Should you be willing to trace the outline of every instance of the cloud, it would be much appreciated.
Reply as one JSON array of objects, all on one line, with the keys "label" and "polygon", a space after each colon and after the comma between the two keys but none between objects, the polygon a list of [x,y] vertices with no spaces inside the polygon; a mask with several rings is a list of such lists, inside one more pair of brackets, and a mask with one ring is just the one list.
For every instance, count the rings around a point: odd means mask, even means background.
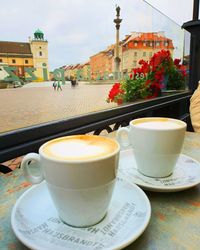
[{"label": "cloud", "polygon": [[[124,38],[126,34],[130,34],[131,31],[138,31],[142,32],[153,31],[158,31],[162,30],[166,32],[167,36],[172,37],[177,45],[178,49],[182,50],[181,43],[182,38],[179,34],[180,28],[175,24],[157,11],[141,0],[103,0],[99,1],[91,0],[36,0],[32,1],[22,0],[15,1],[11,0],[1,1],[0,16],[0,32],[2,40],[15,41],[28,41],[28,37],[33,35],[34,31],[39,27],[44,33],[45,37],[49,43],[49,61],[51,69],[67,64],[76,63],[88,60],[91,55],[95,54],[104,49],[109,45],[115,43],[115,27],[113,20],[116,14],[115,7],[115,3],[121,6],[121,15],[122,21],[120,31],[120,39]],[[171,4],[171,13],[175,11],[173,9],[174,3],[181,0],[173,0],[173,7]],[[176,8],[176,16],[180,17],[181,11],[177,14]],[[167,7],[160,3],[166,1],[157,1],[162,6]],[[149,0],[149,2],[157,2],[153,0]]]}]

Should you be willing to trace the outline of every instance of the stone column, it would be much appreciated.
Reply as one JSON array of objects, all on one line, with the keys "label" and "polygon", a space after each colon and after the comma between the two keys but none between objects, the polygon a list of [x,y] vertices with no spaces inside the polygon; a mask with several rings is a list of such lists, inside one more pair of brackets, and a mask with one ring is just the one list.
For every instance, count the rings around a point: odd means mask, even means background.
[{"label": "stone column", "polygon": [[116,37],[115,54],[115,60],[114,58],[115,65],[115,69],[114,76],[115,80],[119,80],[120,78],[120,64],[121,60],[119,56],[119,34],[120,24],[122,20],[122,19],[118,18],[120,17],[120,8],[118,5],[116,8],[116,18],[114,20],[115,25],[116,29]]}]

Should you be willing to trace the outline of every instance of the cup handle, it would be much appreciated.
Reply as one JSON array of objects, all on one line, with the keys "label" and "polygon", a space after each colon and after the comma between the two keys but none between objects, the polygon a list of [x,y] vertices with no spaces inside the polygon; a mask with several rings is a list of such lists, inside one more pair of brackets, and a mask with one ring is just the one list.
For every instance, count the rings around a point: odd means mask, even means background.
[{"label": "cup handle", "polygon": [[[131,144],[129,137],[130,129],[126,127],[122,127],[124,128],[119,128],[117,131],[116,136],[117,140],[121,146],[126,147],[130,146]],[[126,140],[122,139],[122,134],[124,134],[128,137],[127,138]]]},{"label": "cup handle", "polygon": [[[44,180],[44,177],[42,173],[40,161],[40,157],[39,154],[33,153],[28,153],[23,159],[21,164],[25,178],[30,182],[33,184],[37,184]],[[39,175],[36,176],[36,175],[31,174],[29,167],[29,163],[30,161],[34,161],[37,167],[38,166],[40,168]]]}]

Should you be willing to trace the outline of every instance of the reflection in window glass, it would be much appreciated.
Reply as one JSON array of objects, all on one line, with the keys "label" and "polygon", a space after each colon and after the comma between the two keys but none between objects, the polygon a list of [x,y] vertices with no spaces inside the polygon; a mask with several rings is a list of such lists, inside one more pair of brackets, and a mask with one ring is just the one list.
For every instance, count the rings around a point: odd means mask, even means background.
[{"label": "reflection in window glass", "polygon": [[[175,23],[141,0],[119,0],[121,22],[119,30],[119,44],[116,43],[116,25],[113,21],[116,17],[116,7],[114,3],[106,0],[98,1],[58,1],[54,0],[32,1],[19,0],[17,1],[2,1],[1,6],[2,13],[8,13],[13,10],[12,15],[7,19],[4,14],[0,15],[1,24],[0,29],[1,36],[0,45],[0,113],[1,117],[0,126],[0,133],[11,130],[60,119],[65,119],[69,117],[105,109],[109,109],[118,106],[115,102],[106,103],[110,89],[114,83],[129,78],[131,74],[147,62],[149,63],[154,54],[163,51],[169,51],[172,60],[179,59],[176,63],[180,70],[188,69],[189,53],[184,44],[184,31]],[[23,87],[11,90],[13,81],[23,81]],[[54,90],[52,86],[55,80],[61,82],[62,90]],[[16,77],[12,78],[6,70],[8,66],[12,67]],[[6,103],[9,94],[9,104],[6,109],[4,103]],[[1,89],[7,87],[6,92]],[[24,27],[20,31],[18,27]]]}]

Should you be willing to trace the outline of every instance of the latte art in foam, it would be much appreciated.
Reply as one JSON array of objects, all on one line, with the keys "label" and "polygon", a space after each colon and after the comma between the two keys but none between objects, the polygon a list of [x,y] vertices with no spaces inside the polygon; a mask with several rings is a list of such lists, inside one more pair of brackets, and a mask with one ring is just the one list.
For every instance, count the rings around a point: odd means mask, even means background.
[{"label": "latte art in foam", "polygon": [[97,136],[81,135],[79,136],[69,136],[67,137],[54,140],[48,143],[44,146],[43,151],[46,155],[57,159],[64,160],[88,160],[106,156],[110,155],[112,153],[118,149],[117,144],[111,140],[107,138]]}]

